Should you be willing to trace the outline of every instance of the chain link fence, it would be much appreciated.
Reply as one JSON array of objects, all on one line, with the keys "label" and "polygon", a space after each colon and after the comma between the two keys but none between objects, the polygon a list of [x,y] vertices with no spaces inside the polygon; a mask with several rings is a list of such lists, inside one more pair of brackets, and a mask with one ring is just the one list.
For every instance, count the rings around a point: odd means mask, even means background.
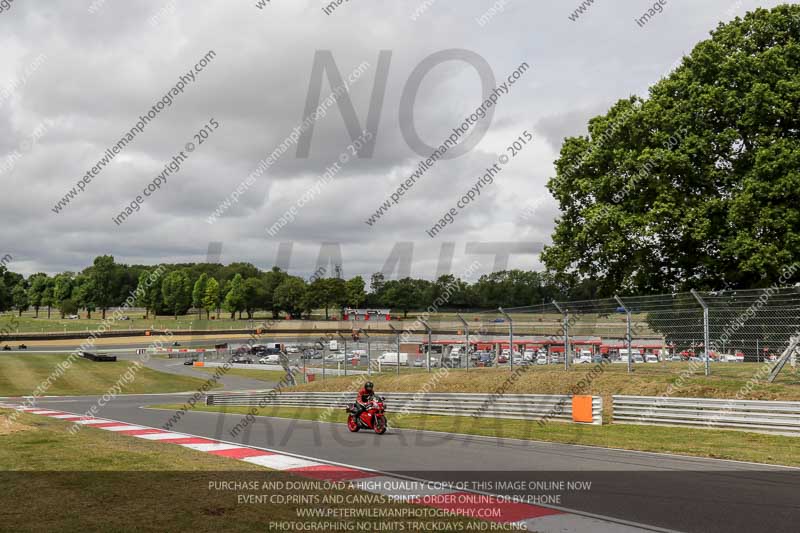
[{"label": "chain link fence", "polygon": [[[528,365],[558,365],[566,370],[584,363],[619,363],[613,367],[633,372],[640,370],[670,372],[711,374],[723,364],[766,363],[778,361],[800,329],[800,287],[772,287],[764,289],[725,291],[696,291],[644,296],[621,296],[592,300],[547,302],[529,306],[460,314],[441,312],[412,325],[413,316],[405,323],[406,337],[420,344],[419,353],[427,370],[429,337],[432,344],[432,367],[446,365],[466,369],[489,366],[500,368]],[[787,361],[795,367],[794,353],[787,355]],[[427,335],[409,334],[420,329],[429,331]]]}]

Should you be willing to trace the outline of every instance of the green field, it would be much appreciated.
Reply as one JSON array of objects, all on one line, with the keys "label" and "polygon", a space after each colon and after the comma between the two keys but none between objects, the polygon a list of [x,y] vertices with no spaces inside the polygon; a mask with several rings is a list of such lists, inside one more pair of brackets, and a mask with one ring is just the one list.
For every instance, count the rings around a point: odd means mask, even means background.
[{"label": "green field", "polygon": [[[122,375],[127,373],[133,362],[121,360],[116,362],[94,362],[77,357],[69,369],[65,371],[61,377],[55,379],[43,395],[76,395],[103,394],[116,384]],[[16,396],[29,395],[52,375],[58,364],[67,359],[68,355],[46,354],[7,355],[0,352],[0,396]],[[142,367],[135,371],[135,379],[121,390],[124,394],[180,392],[195,390],[204,384],[204,380],[196,378],[165,373]]]},{"label": "green field", "polygon": [[[733,431],[636,425],[606,425],[600,426],[550,422],[542,426],[533,421],[498,419],[474,419],[470,417],[416,415],[392,416],[390,404],[387,416],[390,428],[417,429],[451,433],[530,440],[655,452],[791,466],[800,466],[800,449],[796,437],[792,437]],[[330,410],[313,408],[268,407],[259,409],[257,415],[306,420],[344,423],[347,416],[343,409]],[[248,414],[251,407],[220,407],[199,405],[194,408],[199,411]],[[180,405],[157,405],[152,408],[179,409]]]},{"label": "green field", "polygon": [[[217,320],[198,319],[196,315],[179,316],[177,320],[170,316],[161,316],[144,319],[142,314],[136,314],[128,313],[130,320],[110,321],[110,330],[120,330],[166,329],[175,330],[221,330],[240,329],[254,327],[267,318],[267,314],[259,314],[253,321],[224,318]],[[35,318],[28,314],[18,317],[11,314],[0,315],[0,330],[5,330],[36,333],[47,332],[77,332],[86,331],[90,332],[102,324],[101,313],[97,312],[92,313],[92,319],[87,319],[83,313],[80,319],[73,320],[67,319],[60,319],[57,314],[53,314],[50,320],[40,312],[40,318]],[[113,315],[109,311],[107,319]]]},{"label": "green field", "polygon": [[[61,532],[120,531],[162,532],[166,531],[229,532],[268,531],[267,524],[271,521],[313,523],[313,519],[298,519],[297,511],[303,504],[238,503],[237,494],[276,494],[274,490],[223,490],[210,488],[213,482],[289,482],[303,479],[244,462],[186,449],[180,446],[124,436],[98,429],[86,428],[74,435],[67,434],[68,423],[40,416],[23,414],[10,427],[0,421],[0,530],[19,532],[57,531]],[[409,509],[411,507],[383,498],[377,505],[389,509]],[[316,491],[312,488],[302,494],[357,494],[351,490]],[[353,525],[356,519],[333,518],[325,521]],[[468,520],[452,517],[448,522],[466,524]],[[414,522],[426,522],[433,519],[415,518]],[[10,411],[0,409],[0,419]]]}]

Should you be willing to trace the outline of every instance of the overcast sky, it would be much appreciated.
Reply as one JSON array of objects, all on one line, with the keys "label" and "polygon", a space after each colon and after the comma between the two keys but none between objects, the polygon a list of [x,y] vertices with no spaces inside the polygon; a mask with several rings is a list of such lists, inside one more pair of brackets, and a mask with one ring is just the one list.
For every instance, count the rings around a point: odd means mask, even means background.
[{"label": "overcast sky", "polygon": [[[454,243],[452,273],[459,275],[478,259],[477,275],[495,268],[494,256],[474,254],[476,243],[515,243],[508,267],[541,270],[538,251],[549,239],[558,211],[545,186],[564,137],[585,133],[587,119],[606,111],[616,99],[645,92],[716,25],[756,7],[771,7],[781,2],[712,0],[669,0],[661,13],[641,28],[635,21],[653,3],[633,0],[597,0],[574,22],[569,17],[581,1],[477,0],[350,0],[326,15],[322,0],[271,0],[260,10],[256,0],[203,1],[68,0],[44,2],[14,0],[0,15],[0,255],[13,255],[9,269],[25,273],[84,269],[99,254],[112,253],[119,263],[150,263],[205,260],[209,242],[223,242],[222,262],[248,261],[266,269],[275,264],[280,242],[294,242],[288,270],[307,277],[314,269],[322,242],[341,243],[345,277],[382,270],[396,242],[413,242],[412,276],[433,278],[443,243]],[[498,102],[487,132],[474,149],[458,158],[439,162],[372,227],[364,223],[415,168],[420,158],[402,137],[399,114],[401,96],[412,71],[429,55],[448,49],[468,49],[486,60],[499,84],[524,61],[531,67]],[[349,90],[358,119],[365,128],[382,49],[392,53],[373,157],[349,160],[274,238],[266,232],[352,143],[337,105],[315,123],[309,158],[298,158],[293,146],[211,225],[207,218],[303,120],[316,50],[330,50],[343,77],[365,62],[368,67]],[[439,145],[483,101],[480,78],[475,68],[464,61],[450,61],[434,67],[420,84],[412,118],[419,136],[430,145]],[[211,49],[216,56],[65,208],[55,214],[53,206]],[[534,138],[454,221],[432,239],[427,232],[526,129]],[[120,226],[112,221],[213,118],[219,124],[173,176]],[[324,79],[322,99],[333,89]]]}]

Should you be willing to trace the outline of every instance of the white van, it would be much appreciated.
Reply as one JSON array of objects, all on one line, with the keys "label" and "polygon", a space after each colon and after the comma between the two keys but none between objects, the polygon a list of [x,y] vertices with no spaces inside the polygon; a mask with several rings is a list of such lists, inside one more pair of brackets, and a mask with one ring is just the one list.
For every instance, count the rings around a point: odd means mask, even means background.
[{"label": "white van", "polygon": [[[631,351],[632,361],[635,363],[644,363],[644,359],[639,349],[632,349]],[[628,349],[620,349],[619,352],[620,358],[619,362],[628,363]]]},{"label": "white van", "polygon": [[[384,352],[379,358],[378,360],[381,365],[394,366],[398,364],[398,352]],[[399,353],[399,364],[406,366],[408,365],[408,353]]]}]

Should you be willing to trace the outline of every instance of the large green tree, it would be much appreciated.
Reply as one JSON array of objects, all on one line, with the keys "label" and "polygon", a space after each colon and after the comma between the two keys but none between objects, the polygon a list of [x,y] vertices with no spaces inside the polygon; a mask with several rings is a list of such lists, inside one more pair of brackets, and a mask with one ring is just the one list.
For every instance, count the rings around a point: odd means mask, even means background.
[{"label": "large green tree", "polygon": [[[74,276],[72,272],[65,272],[57,275],[53,278],[53,304],[58,308],[61,313],[61,318],[64,319],[64,309],[61,303],[65,300],[71,299],[75,283],[74,282]],[[75,303],[71,300],[71,305],[67,307],[71,308]]]},{"label": "large green tree", "polygon": [[295,276],[288,276],[275,290],[274,297],[275,303],[280,309],[286,312],[293,318],[299,318],[306,309],[304,305],[306,290],[306,284],[303,279]]},{"label": "large green tree", "polygon": [[345,281],[339,278],[317,278],[309,284],[305,295],[306,301],[305,307],[309,309],[318,308],[324,308],[326,321],[329,317],[329,309],[342,307],[346,301],[347,297],[346,285]]},{"label": "large green tree", "polygon": [[241,313],[245,308],[245,291],[244,280],[241,274],[237,273],[230,282],[230,287],[226,294],[223,302],[223,306],[225,310],[231,313],[231,319],[235,318],[236,312],[239,312],[239,317],[241,320]]},{"label": "large green tree", "polygon": [[651,87],[648,99],[626,98],[615,104],[607,114],[589,121],[589,135],[565,139],[556,167],[557,173],[548,184],[561,209],[551,244],[543,252],[543,261],[563,282],[580,283],[595,279],[597,293],[667,291],[686,288],[751,287],[764,285],[779,277],[784,268],[800,259],[800,5],[782,5],[771,10],[759,9],[713,30],[711,38],[698,44],[675,71]]},{"label": "large green tree", "polygon": [[203,306],[206,310],[208,318],[211,310],[215,310],[217,320],[219,317],[219,311],[221,303],[220,287],[219,283],[215,278],[211,277],[207,282],[205,292],[203,299]]},{"label": "large green tree", "polygon": [[198,318],[201,318],[204,306],[203,302],[205,295],[208,281],[208,277],[206,273],[202,273],[194,284],[192,292],[192,306],[197,310]]},{"label": "large green tree", "polygon": [[18,311],[19,316],[30,307],[30,303],[29,299],[28,292],[23,283],[21,283],[12,288],[12,296],[13,304],[14,308]]},{"label": "large green tree", "polygon": [[92,292],[90,297],[95,307],[99,308],[102,312],[102,318],[105,319],[106,315],[106,310],[117,302],[120,289],[120,278],[118,269],[113,256],[109,255],[103,255],[95,258],[93,265],[89,270],[89,275],[92,281]]},{"label": "large green tree", "polygon": [[8,287],[2,277],[0,277],[0,312],[3,312],[11,308],[12,304],[11,290]]},{"label": "large green tree", "polygon": [[275,303],[275,297],[274,299],[275,290],[284,280],[288,278],[288,274],[277,267],[273,267],[270,271],[266,272],[263,276],[265,291],[265,295],[264,308],[270,310],[272,313],[273,318],[277,318],[279,314],[280,310],[279,306]]},{"label": "large green tree", "polygon": [[46,304],[43,300],[48,287],[49,279],[46,273],[38,273],[32,275],[28,280],[29,287],[28,290],[29,303],[34,309],[36,319],[39,315],[39,310],[41,306]]},{"label": "large green tree", "polygon": [[365,282],[361,276],[356,276],[346,281],[345,285],[346,299],[346,304],[352,308],[358,308],[366,301]]},{"label": "large green tree", "polygon": [[73,299],[78,306],[85,309],[87,313],[87,318],[91,319],[91,313],[95,311],[96,307],[94,296],[94,282],[91,276],[84,273],[82,273],[75,278],[75,286]]},{"label": "large green tree", "polygon": [[162,275],[156,275],[157,270],[149,271],[144,270],[139,274],[136,292],[137,296],[136,304],[145,308],[145,318],[149,317],[149,313],[152,309],[154,315],[157,315],[158,311],[163,305],[163,299],[161,285]]},{"label": "large green tree", "polygon": [[191,304],[191,300],[192,286],[189,278],[187,272],[181,269],[173,271],[165,276],[161,285],[161,289],[164,305],[174,316],[176,321],[179,314],[184,314],[188,309]]},{"label": "large green tree", "polygon": [[[266,298],[267,291],[265,287],[264,280],[259,277],[252,277],[244,280],[244,309],[247,314],[248,319],[252,319],[256,310],[260,308],[265,308]],[[271,297],[269,304],[271,307]]]},{"label": "large green tree", "polygon": [[424,294],[429,293],[428,284],[418,283],[423,280],[415,280],[409,277],[398,280],[391,280],[385,283],[383,290],[383,304],[391,308],[398,309],[403,312],[403,316],[407,317],[408,312],[412,309],[426,307],[421,304]]}]

